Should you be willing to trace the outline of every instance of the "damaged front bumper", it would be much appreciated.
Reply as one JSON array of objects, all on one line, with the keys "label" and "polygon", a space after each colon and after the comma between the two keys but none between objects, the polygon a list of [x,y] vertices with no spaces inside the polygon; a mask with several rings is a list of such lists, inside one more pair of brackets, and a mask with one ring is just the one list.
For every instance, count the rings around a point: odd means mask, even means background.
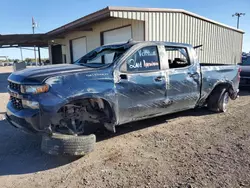
[{"label": "damaged front bumper", "polygon": [[14,108],[11,102],[10,101],[7,105],[6,115],[6,119],[10,124],[16,128],[18,128],[27,133],[31,133],[36,134],[43,132],[40,127],[40,114],[39,110],[30,109],[26,109],[18,110]]}]

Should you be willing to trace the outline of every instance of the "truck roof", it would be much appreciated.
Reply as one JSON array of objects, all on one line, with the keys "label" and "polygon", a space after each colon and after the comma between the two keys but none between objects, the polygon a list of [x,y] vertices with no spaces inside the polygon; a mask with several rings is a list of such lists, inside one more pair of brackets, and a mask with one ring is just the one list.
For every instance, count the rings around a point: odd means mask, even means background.
[{"label": "truck roof", "polygon": [[147,43],[152,45],[152,44],[156,45],[160,45],[175,46],[194,47],[191,44],[183,43],[168,42],[164,41],[138,41],[130,40],[127,42],[120,42],[107,44],[102,46],[102,47],[107,48],[113,46],[121,47],[125,45],[132,46],[136,44],[138,44],[143,43],[143,44]]}]

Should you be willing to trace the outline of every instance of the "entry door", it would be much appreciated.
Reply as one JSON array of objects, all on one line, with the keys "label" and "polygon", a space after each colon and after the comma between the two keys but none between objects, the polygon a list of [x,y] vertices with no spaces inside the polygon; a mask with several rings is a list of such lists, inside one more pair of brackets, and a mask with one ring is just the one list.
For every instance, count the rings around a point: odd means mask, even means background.
[{"label": "entry door", "polygon": [[73,60],[72,64],[74,62],[83,56],[87,53],[86,38],[87,37],[82,37],[80,38],[79,38],[71,40],[71,48],[72,54],[71,52],[72,56],[72,62]]},{"label": "entry door", "polygon": [[120,123],[125,123],[131,121],[147,118],[149,116],[153,116],[157,114],[161,114],[164,110],[166,93],[166,85],[165,72],[160,70],[160,64],[156,45],[148,47],[144,47],[140,49],[132,55],[122,64],[121,69],[119,73],[119,80],[116,84],[117,93],[118,99],[119,113],[119,117]]},{"label": "entry door", "polygon": [[51,47],[52,55],[52,64],[61,64],[63,63],[62,54],[62,46],[60,45],[54,45]]},{"label": "entry door", "polygon": [[[126,26],[128,27],[124,27],[103,32],[103,43],[104,45],[114,43],[122,42],[126,42],[130,39],[132,38],[132,30],[131,26]],[[109,55],[105,55],[104,59],[106,63],[107,62],[112,62],[114,54],[107,54]]]}]

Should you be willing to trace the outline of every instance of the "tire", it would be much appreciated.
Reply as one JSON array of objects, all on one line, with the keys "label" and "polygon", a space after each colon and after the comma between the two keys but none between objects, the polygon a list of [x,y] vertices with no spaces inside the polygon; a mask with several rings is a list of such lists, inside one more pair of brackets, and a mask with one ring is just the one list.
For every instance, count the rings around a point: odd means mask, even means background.
[{"label": "tire", "polygon": [[81,156],[85,155],[90,152],[94,150],[94,148],[96,140],[96,136],[93,134],[85,136],[79,136],[60,134],[56,133],[51,136],[44,136],[42,137],[41,150],[46,153],[53,155],[64,155]]},{"label": "tire", "polygon": [[208,99],[208,104],[207,102],[208,109],[214,112],[226,112],[227,110],[227,106],[229,99],[229,93],[226,87],[224,86],[218,86],[213,90]]}]

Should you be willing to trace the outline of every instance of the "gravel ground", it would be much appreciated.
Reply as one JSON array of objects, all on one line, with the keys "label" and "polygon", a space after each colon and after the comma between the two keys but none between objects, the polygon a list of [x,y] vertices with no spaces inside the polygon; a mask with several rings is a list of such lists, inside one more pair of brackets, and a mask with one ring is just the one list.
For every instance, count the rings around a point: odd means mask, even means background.
[{"label": "gravel ground", "polygon": [[[20,188],[35,187],[137,187],[177,187],[181,188],[200,187],[250,187],[250,117],[248,113],[250,109],[250,92],[244,90],[238,100],[231,101],[228,113],[214,114],[202,108],[151,119],[125,125],[117,128],[117,134],[104,132],[97,135],[98,139],[95,151],[82,158],[71,158],[51,156],[40,152],[40,138],[31,135],[27,135],[8,125],[4,120],[0,121],[0,187],[16,187]],[[2,71],[0,75],[0,96],[1,100],[0,107],[0,113],[5,112],[4,107],[8,98],[5,87],[7,74]]]}]

